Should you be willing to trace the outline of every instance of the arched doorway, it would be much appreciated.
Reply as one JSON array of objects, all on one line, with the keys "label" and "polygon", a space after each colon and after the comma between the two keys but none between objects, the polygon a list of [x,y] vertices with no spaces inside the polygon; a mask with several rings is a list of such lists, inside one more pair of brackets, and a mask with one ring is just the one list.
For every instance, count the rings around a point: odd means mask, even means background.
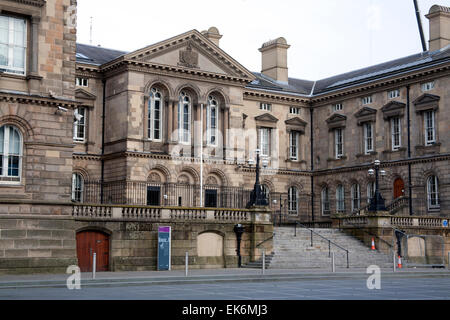
[{"label": "arched doorway", "polygon": [[405,190],[404,189],[404,182],[401,178],[397,178],[394,182],[394,199],[395,199],[404,195]]},{"label": "arched doorway", "polygon": [[92,271],[93,261],[93,253],[96,253],[96,271],[109,271],[109,236],[102,232],[90,230],[85,231],[77,232],[76,239],[78,265],[80,268],[81,272],[88,272]]}]

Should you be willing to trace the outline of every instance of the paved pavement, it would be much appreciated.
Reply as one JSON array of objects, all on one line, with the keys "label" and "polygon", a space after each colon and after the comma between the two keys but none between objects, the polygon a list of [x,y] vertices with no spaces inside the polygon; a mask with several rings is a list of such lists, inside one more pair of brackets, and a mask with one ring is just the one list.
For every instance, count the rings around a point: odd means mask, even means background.
[{"label": "paved pavement", "polygon": [[90,273],[83,273],[81,277],[81,290],[68,290],[66,286],[67,274],[49,275],[12,275],[0,276],[0,299],[5,300],[30,299],[51,300],[55,299],[100,300],[104,299],[123,300],[250,300],[296,300],[375,299],[389,300],[396,299],[410,299],[428,300],[443,299],[450,300],[450,270],[435,269],[402,269],[395,273],[387,269],[381,271],[381,290],[368,290],[367,285],[368,274],[365,269],[345,269],[332,273],[322,270],[266,270],[265,275],[261,275],[261,270],[243,269],[216,269],[212,270],[192,270],[188,277],[184,277],[184,271],[114,272],[97,273],[95,281]]}]

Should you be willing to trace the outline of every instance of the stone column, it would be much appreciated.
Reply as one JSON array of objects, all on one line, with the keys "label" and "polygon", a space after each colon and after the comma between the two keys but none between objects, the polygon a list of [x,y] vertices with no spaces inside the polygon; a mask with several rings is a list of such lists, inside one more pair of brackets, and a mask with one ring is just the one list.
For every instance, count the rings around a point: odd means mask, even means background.
[{"label": "stone column", "polygon": [[172,102],[169,100],[167,104],[168,113],[167,114],[167,141],[169,144],[172,140],[172,136],[173,128],[172,130],[173,120],[173,102]]},{"label": "stone column", "polygon": [[[178,101],[174,100],[172,100],[172,105],[173,113],[172,111],[173,119],[173,131],[177,130],[178,128],[178,110],[177,105]],[[176,135],[172,141],[173,142],[179,141],[178,140],[178,135]]]},{"label": "stone column", "polygon": [[40,93],[40,80],[43,78],[39,76],[38,62],[39,50],[39,29],[40,17],[35,17],[33,16],[31,20],[31,58],[28,64],[29,71],[27,75],[27,78],[29,82],[29,89],[30,93]]},{"label": "stone column", "polygon": [[228,140],[229,120],[229,108],[228,106],[224,108],[223,117],[223,129],[222,134],[223,138],[223,142],[224,158],[227,159],[228,157],[228,148],[229,148],[228,144]]}]

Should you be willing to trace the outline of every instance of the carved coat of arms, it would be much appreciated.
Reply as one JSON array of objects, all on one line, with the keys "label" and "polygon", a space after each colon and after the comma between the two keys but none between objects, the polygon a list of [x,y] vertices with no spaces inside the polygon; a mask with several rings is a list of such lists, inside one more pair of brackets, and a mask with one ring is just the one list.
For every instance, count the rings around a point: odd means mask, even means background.
[{"label": "carved coat of arms", "polygon": [[179,53],[179,61],[178,65],[181,66],[192,68],[198,68],[198,53],[191,50],[193,49],[189,43],[186,49],[187,50],[181,50]]}]

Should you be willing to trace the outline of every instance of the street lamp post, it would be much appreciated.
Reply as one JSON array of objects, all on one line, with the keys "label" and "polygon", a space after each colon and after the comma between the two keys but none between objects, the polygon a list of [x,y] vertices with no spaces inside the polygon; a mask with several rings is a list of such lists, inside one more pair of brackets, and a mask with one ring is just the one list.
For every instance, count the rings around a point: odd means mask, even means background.
[{"label": "street lamp post", "polygon": [[238,267],[241,268],[242,264],[241,254],[240,250],[241,244],[242,235],[244,232],[244,226],[243,228],[242,224],[236,224],[233,229],[236,234],[237,242],[237,247],[236,251],[238,258]]},{"label": "street lamp post", "polygon": [[[250,200],[247,205],[247,209],[253,206],[268,206],[268,202],[264,193],[263,192],[259,181],[260,169],[259,165],[260,161],[260,150],[258,149],[257,148],[255,152],[257,157],[256,164],[256,180],[254,186],[254,188],[250,195]],[[267,164],[267,160],[263,160],[263,164],[265,165]],[[249,161],[250,166],[253,161],[249,159]]]},{"label": "street lamp post", "polygon": [[374,175],[375,173],[375,191],[370,202],[370,204],[368,210],[370,212],[382,211],[386,211],[385,201],[384,200],[380,192],[379,187],[379,175],[384,176],[385,176],[386,172],[384,170],[380,170],[380,166],[381,162],[379,160],[375,160],[374,163],[374,168],[369,169],[368,171],[369,175]]}]

